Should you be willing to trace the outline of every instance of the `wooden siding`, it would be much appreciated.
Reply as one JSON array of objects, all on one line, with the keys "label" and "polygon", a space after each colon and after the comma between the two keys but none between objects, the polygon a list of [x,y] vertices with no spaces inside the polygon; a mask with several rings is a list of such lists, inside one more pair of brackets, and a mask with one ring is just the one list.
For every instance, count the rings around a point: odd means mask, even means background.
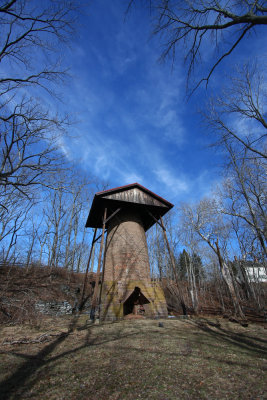
[{"label": "wooden siding", "polygon": [[142,204],[152,206],[156,206],[163,207],[167,208],[166,204],[158,200],[147,193],[146,193],[138,188],[131,188],[133,189],[126,190],[105,195],[106,196],[101,196],[102,198],[120,201],[128,202],[138,204]]}]

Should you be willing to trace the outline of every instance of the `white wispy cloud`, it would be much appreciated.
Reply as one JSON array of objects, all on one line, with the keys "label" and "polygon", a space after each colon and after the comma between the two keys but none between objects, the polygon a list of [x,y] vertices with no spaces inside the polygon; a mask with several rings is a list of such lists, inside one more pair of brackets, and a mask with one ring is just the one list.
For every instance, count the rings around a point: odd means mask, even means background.
[{"label": "white wispy cloud", "polygon": [[115,9],[111,6],[116,22],[109,30],[111,20],[106,12],[102,23],[106,24],[105,31],[113,33],[104,38],[101,26],[96,27],[95,40],[88,41],[74,51],[75,69],[71,86],[64,93],[64,98],[78,122],[72,129],[73,139],[62,145],[63,151],[78,162],[85,172],[110,182],[111,186],[119,186],[137,181],[170,201],[186,200],[199,194],[201,190],[206,190],[200,176],[203,170],[202,165],[195,174],[185,168],[182,161],[189,150],[186,109],[182,92],[184,85],[184,77],[180,66],[171,74],[169,67],[157,64],[158,52],[153,45],[145,40],[140,44],[144,31],[133,29],[134,23],[122,24]]},{"label": "white wispy cloud", "polygon": [[153,171],[158,181],[168,187],[168,188],[173,194],[177,194],[182,191],[182,192],[186,192],[189,190],[189,186],[187,180],[187,179],[179,177],[178,175],[163,167],[159,167]]}]

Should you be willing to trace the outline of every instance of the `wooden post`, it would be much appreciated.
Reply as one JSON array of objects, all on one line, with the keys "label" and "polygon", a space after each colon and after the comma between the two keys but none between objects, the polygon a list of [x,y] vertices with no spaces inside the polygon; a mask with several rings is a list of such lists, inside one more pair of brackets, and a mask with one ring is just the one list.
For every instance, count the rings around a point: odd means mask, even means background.
[{"label": "wooden post", "polygon": [[91,246],[88,260],[86,269],[86,273],[85,274],[83,286],[81,298],[79,309],[81,310],[83,306],[83,300],[85,292],[87,281],[88,271],[92,254],[93,249],[94,245],[95,238],[96,236],[97,228],[95,228]]},{"label": "wooden post", "polygon": [[163,230],[164,237],[168,250],[171,260],[171,264],[177,287],[179,299],[183,310],[183,314],[187,315],[186,314],[186,307],[184,301],[183,296],[180,290],[178,277],[177,274],[175,262],[173,253],[171,250],[167,236],[165,227],[161,216],[160,215],[161,226]]},{"label": "wooden post", "polygon": [[[107,212],[107,208],[105,208],[104,213],[102,231],[101,242],[100,247],[100,251],[98,261],[98,266],[96,276],[96,280],[92,302],[92,306],[93,314],[94,314],[95,309],[97,302],[97,298],[99,283],[100,272],[101,266],[101,261],[103,249],[104,240],[105,230],[106,218]],[[94,319],[95,319],[94,315],[93,318]]]},{"label": "wooden post", "polygon": [[96,239],[93,244],[92,254],[91,261],[90,272],[93,272],[94,267],[95,253],[96,245],[95,247]]},{"label": "wooden post", "polygon": [[[102,273],[101,284],[99,296],[99,315],[101,311],[101,299],[103,287],[104,278],[105,268],[106,257],[107,243],[107,235],[106,237],[104,249],[104,256],[102,269]],[[99,317],[100,319],[100,314]]]},{"label": "wooden post", "polygon": [[171,260],[171,261],[173,272],[176,282],[178,282],[178,278],[176,269],[174,257],[170,247],[166,232],[166,228],[165,227],[161,216],[160,215],[161,224],[163,231],[164,237],[168,250]]}]

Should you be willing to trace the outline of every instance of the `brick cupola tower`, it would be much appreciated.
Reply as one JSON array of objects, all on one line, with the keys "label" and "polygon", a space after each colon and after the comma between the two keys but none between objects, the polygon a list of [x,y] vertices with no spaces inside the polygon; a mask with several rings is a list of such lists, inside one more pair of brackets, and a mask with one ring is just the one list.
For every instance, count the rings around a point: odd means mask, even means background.
[{"label": "brick cupola tower", "polygon": [[139,314],[151,317],[167,317],[166,301],[159,283],[151,281],[147,243],[145,232],[166,213],[172,208],[172,204],[137,183],[129,185],[97,193],[94,197],[86,225],[88,227],[107,229],[107,233],[102,270],[101,287],[99,293],[96,293],[98,305],[101,297],[100,318],[111,320],[119,319],[129,314]]}]

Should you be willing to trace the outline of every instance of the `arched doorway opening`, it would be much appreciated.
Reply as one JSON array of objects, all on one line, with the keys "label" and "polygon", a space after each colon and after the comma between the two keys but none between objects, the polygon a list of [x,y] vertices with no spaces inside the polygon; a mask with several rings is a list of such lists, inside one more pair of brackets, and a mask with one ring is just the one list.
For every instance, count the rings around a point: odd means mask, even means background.
[{"label": "arched doorway opening", "polygon": [[129,314],[143,315],[145,312],[144,304],[148,304],[150,303],[148,299],[144,296],[139,287],[135,287],[134,291],[131,294],[126,300],[123,304],[123,310],[124,316],[128,315]]}]

